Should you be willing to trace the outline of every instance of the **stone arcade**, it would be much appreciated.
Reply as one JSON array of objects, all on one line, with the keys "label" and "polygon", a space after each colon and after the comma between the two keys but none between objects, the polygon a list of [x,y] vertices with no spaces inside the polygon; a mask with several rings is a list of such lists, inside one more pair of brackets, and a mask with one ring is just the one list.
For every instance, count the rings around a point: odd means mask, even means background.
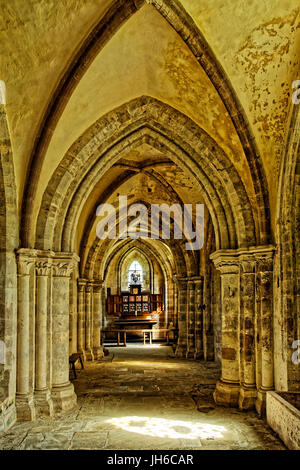
[{"label": "stone arcade", "polygon": [[[299,421],[300,365],[292,345],[300,339],[300,190],[300,105],[293,99],[296,81],[300,79],[300,12],[298,0],[238,2],[231,0],[67,0],[63,2],[32,0],[0,0],[0,155],[0,296],[0,448],[45,448],[155,448],[285,448],[265,422],[267,397],[280,396],[281,403],[290,398]],[[105,203],[117,208],[120,196],[126,196],[129,204],[140,204],[150,213],[151,205],[204,205],[204,247],[186,250],[186,239],[155,237],[98,238],[98,207]],[[129,342],[126,348],[113,349],[111,342],[125,312],[153,323],[153,345]],[[133,296],[128,283],[133,262],[141,269],[142,289]],[[300,448],[300,433],[288,434],[288,419],[281,424],[286,447]],[[69,368],[69,356],[80,352],[85,367],[74,380]],[[116,211],[116,230],[122,232],[124,213]],[[166,331],[173,331],[174,351],[166,343]],[[110,356],[104,356],[104,340]],[[172,233],[177,224],[171,216]],[[140,236],[147,232],[141,223]]]}]

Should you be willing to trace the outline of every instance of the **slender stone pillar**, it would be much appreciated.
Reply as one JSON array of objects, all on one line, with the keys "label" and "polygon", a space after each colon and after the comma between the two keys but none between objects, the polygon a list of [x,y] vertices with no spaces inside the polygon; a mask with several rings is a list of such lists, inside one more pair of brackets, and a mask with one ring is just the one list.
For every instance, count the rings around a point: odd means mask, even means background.
[{"label": "slender stone pillar", "polygon": [[93,309],[93,286],[92,282],[88,282],[85,291],[85,354],[86,360],[90,361],[94,360],[94,357],[92,349],[93,331],[92,315]]},{"label": "slender stone pillar", "polygon": [[17,331],[17,373],[16,396],[16,401],[17,419],[31,421],[35,419],[36,413],[33,397],[33,389],[30,376],[32,370],[30,349],[34,339],[31,334],[31,323],[34,316],[32,310],[35,307],[31,305],[30,298],[30,278],[35,259],[35,254],[34,250],[20,249],[17,253],[18,281],[18,308]]},{"label": "slender stone pillar", "polygon": [[205,361],[213,361],[215,358],[214,344],[214,340],[213,315],[213,306],[212,297],[213,287],[212,270],[212,266],[210,262],[206,270],[205,275],[203,282],[203,346],[203,357]]},{"label": "slender stone pillar", "polygon": [[174,285],[173,281],[171,277],[168,277],[167,279],[167,283],[168,287],[167,292],[166,290],[168,297],[168,321],[166,326],[167,326],[172,323],[174,325],[175,325],[174,312]]},{"label": "slender stone pillar", "polygon": [[187,345],[186,358],[194,358],[195,352],[195,286],[194,281],[191,279],[187,281],[187,292],[188,290],[187,297],[188,302],[187,323]]},{"label": "slender stone pillar", "polygon": [[53,322],[52,325],[53,329],[52,334],[53,356],[52,365],[52,395],[55,411],[64,411],[72,409],[76,404],[77,397],[74,392],[74,388],[69,379],[69,299],[70,271],[72,267],[71,259],[62,253],[56,255],[53,261],[52,298],[53,311],[52,309]]},{"label": "slender stone pillar", "polygon": [[274,378],[273,335],[273,248],[261,254],[257,268],[259,287],[258,291],[259,295],[258,305],[260,310],[260,335],[259,339],[260,347],[261,369],[261,385],[258,391],[255,407],[260,416],[265,413],[266,392],[274,389]]},{"label": "slender stone pillar", "polygon": [[103,349],[101,345],[101,327],[102,305],[102,301],[101,297],[102,289],[102,285],[103,281],[94,281],[93,286],[93,319],[92,317],[93,323],[93,353],[95,359],[100,359],[104,356]]},{"label": "slender stone pillar", "polygon": [[199,277],[194,280],[195,286],[195,348],[194,359],[203,359],[203,278]]},{"label": "slender stone pillar", "polygon": [[176,356],[181,357],[185,357],[187,350],[187,279],[177,279],[178,293],[178,325],[179,333],[178,342],[176,350]]},{"label": "slender stone pillar", "polygon": [[176,278],[173,278],[173,283],[174,301],[174,314],[173,319],[174,317],[173,323],[175,328],[177,329],[178,327],[178,286],[176,280]]},{"label": "slender stone pillar", "polygon": [[222,311],[222,371],[221,380],[217,383],[214,398],[217,404],[228,406],[238,406],[240,384],[239,377],[239,314],[240,307],[239,284],[239,265],[236,259],[224,250],[212,254],[210,258],[214,261],[216,268],[221,272],[221,289]]},{"label": "slender stone pillar", "polygon": [[49,290],[49,284],[51,280],[51,259],[45,259],[36,261],[36,303],[35,340],[36,344],[35,353],[35,389],[34,398],[36,410],[38,415],[44,415],[53,416],[53,403],[51,397],[51,392],[49,386],[48,365],[48,361],[51,360],[51,356],[48,345],[49,345],[48,338],[51,333],[48,328],[49,322],[50,298],[48,294]]},{"label": "slender stone pillar", "polygon": [[74,271],[70,280],[70,349],[69,351],[70,355],[78,351],[78,343],[77,345],[78,338],[78,334],[77,330],[78,326],[78,315],[77,304],[78,306],[77,297],[77,283]]},{"label": "slender stone pillar", "polygon": [[78,279],[78,326],[77,330],[78,336],[78,352],[82,354],[83,354],[85,360],[85,294],[86,280],[82,279]]},{"label": "slender stone pillar", "polygon": [[256,264],[255,257],[245,255],[240,258],[240,294],[241,298],[240,317],[240,328],[241,332],[240,337],[240,358],[241,356],[240,379],[241,383],[239,399],[239,408],[245,410],[255,407],[255,401],[257,396],[256,383],[255,358],[255,309],[256,305],[255,294],[255,272]]}]

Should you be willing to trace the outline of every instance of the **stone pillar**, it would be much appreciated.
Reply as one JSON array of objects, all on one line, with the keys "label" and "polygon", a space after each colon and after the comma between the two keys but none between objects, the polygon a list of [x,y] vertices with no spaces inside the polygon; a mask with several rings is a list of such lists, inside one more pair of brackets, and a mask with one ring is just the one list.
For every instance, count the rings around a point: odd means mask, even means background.
[{"label": "stone pillar", "polygon": [[77,287],[76,274],[74,271],[70,280],[70,347],[69,354],[76,353],[78,350],[78,343],[77,345],[78,338],[78,334],[77,330],[78,326],[78,315],[77,304],[78,306],[77,297]]},{"label": "stone pillar", "polygon": [[174,314],[173,319],[174,317],[173,323],[175,328],[177,329],[178,327],[178,286],[176,280],[176,278],[173,278],[173,284],[174,302]]},{"label": "stone pillar", "polygon": [[174,284],[172,278],[168,276],[167,281],[168,289],[166,290],[166,294],[165,298],[169,297],[168,298],[168,319],[167,326],[172,323],[174,326],[175,324],[174,305]]},{"label": "stone pillar", "polygon": [[89,281],[87,284],[85,291],[85,354],[86,360],[94,360],[94,357],[92,349],[93,331],[92,317],[93,307],[93,284]]},{"label": "stone pillar", "polygon": [[103,349],[101,345],[101,327],[102,305],[102,301],[101,297],[103,281],[94,281],[93,286],[93,345],[93,353],[95,359],[100,359],[104,356]]},{"label": "stone pillar", "polygon": [[72,258],[62,253],[56,254],[53,263],[52,294],[52,304],[53,308],[52,313],[53,318],[52,327],[52,345],[53,349],[52,372],[52,395],[55,411],[64,411],[72,409],[76,404],[77,397],[74,392],[74,388],[69,379],[69,299],[70,271],[72,268]]},{"label": "stone pillar", "polygon": [[258,340],[260,352],[261,366],[261,383],[258,392],[255,407],[260,416],[265,413],[266,392],[274,389],[274,378],[273,335],[273,248],[272,248],[264,253],[260,253],[260,258],[257,265],[258,289],[259,296],[258,300],[259,316],[259,333]]},{"label": "stone pillar", "polygon": [[178,327],[179,333],[178,342],[176,350],[176,357],[185,357],[187,350],[187,279],[177,279],[178,293]]},{"label": "stone pillar", "polygon": [[78,325],[77,330],[78,336],[77,340],[78,346],[78,352],[82,354],[83,354],[85,360],[85,294],[86,280],[82,279],[78,279]]},{"label": "stone pillar", "polygon": [[212,295],[213,289],[213,278],[212,271],[213,267],[210,262],[205,272],[205,277],[203,283],[203,347],[203,357],[205,361],[212,361],[215,359],[214,342],[214,334],[213,313],[214,315]]},{"label": "stone pillar", "polygon": [[217,383],[214,398],[216,403],[225,406],[238,406],[240,384],[239,379],[239,321],[240,307],[239,284],[239,265],[235,257],[225,251],[214,252],[211,257],[221,274],[221,289],[222,311],[222,371],[221,380]]},{"label": "stone pillar", "polygon": [[36,348],[35,349],[35,387],[34,398],[36,410],[39,415],[44,415],[53,416],[53,403],[51,397],[51,392],[49,386],[48,362],[51,361],[51,355],[49,349],[49,335],[52,336],[49,327],[50,305],[49,286],[51,279],[51,259],[44,259],[36,261],[36,304],[35,335]]},{"label": "stone pillar", "polygon": [[188,303],[187,322],[187,345],[186,358],[194,358],[195,352],[195,286],[194,281],[191,279],[187,281],[187,299]]},{"label": "stone pillar", "polygon": [[17,373],[16,396],[16,401],[17,419],[22,420],[31,421],[35,419],[36,413],[33,397],[33,388],[31,378],[31,372],[32,368],[31,361],[31,350],[34,339],[31,333],[32,322],[34,318],[34,307],[31,303],[30,298],[30,278],[35,259],[35,254],[34,250],[20,249],[17,253],[18,283],[18,308],[17,331]]},{"label": "stone pillar", "polygon": [[203,359],[203,278],[199,277],[194,280],[195,286],[195,348],[194,359]]},{"label": "stone pillar", "polygon": [[240,295],[241,299],[240,310],[240,356],[241,360],[240,371],[240,379],[241,383],[239,399],[239,408],[245,410],[255,407],[255,401],[257,396],[256,383],[255,356],[255,310],[256,306],[255,291],[255,278],[256,264],[255,257],[246,255],[240,257]]}]

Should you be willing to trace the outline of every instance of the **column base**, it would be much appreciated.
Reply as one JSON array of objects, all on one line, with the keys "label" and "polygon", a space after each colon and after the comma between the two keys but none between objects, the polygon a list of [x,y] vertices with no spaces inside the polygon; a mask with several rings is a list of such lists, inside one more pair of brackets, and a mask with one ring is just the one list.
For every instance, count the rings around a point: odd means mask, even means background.
[{"label": "column base", "polygon": [[206,337],[204,341],[204,360],[207,361],[214,361],[214,343],[213,336],[209,334],[206,334]]},{"label": "column base", "polygon": [[257,390],[254,388],[248,388],[242,387],[240,388],[239,397],[239,402],[238,400],[239,409],[243,410],[247,410],[254,409],[255,407],[255,403],[257,396]]},{"label": "column base", "polygon": [[82,359],[84,363],[87,359],[86,358],[86,352],[83,350],[78,350],[78,353],[82,355]]},{"label": "column base", "polygon": [[95,360],[99,360],[103,358],[104,357],[104,353],[103,348],[104,347],[101,346],[93,348],[93,355]]},{"label": "column base", "polygon": [[238,407],[239,395],[240,385],[237,383],[226,383],[219,380],[216,385],[216,388],[213,395],[215,403],[219,405],[230,407]]},{"label": "column base", "polygon": [[194,346],[191,346],[189,347],[188,348],[185,356],[188,360],[189,358],[194,359],[195,354],[195,350]]},{"label": "column base", "polygon": [[58,387],[53,387],[51,393],[51,397],[53,402],[54,412],[61,412],[72,410],[76,406],[77,402],[77,397],[75,393],[73,384],[69,383],[64,386]]},{"label": "column base", "polygon": [[17,394],[16,397],[16,406],[17,420],[24,421],[34,421],[36,418],[36,413],[34,401],[32,395],[25,395]]},{"label": "column base", "polygon": [[1,406],[0,409],[0,432],[5,432],[16,422],[17,418],[16,407],[14,403],[13,403],[6,408],[5,408]]},{"label": "column base", "polygon": [[54,409],[53,402],[51,396],[51,394],[49,390],[42,390],[40,391],[35,391],[34,396],[34,400],[36,412],[37,416],[53,416],[54,414]]},{"label": "column base", "polygon": [[266,392],[270,390],[266,390],[260,389],[257,393],[257,397],[255,403],[255,408],[259,416],[262,417],[266,415]]},{"label": "column base", "polygon": [[185,358],[186,356],[186,346],[181,344],[178,344],[175,351],[175,356],[179,358]]},{"label": "column base", "polygon": [[194,358],[195,360],[199,360],[203,359],[203,350],[197,349],[196,347],[194,354]]},{"label": "column base", "polygon": [[94,359],[94,355],[92,350],[90,349],[86,350],[85,351],[85,360],[88,361],[93,361]]}]

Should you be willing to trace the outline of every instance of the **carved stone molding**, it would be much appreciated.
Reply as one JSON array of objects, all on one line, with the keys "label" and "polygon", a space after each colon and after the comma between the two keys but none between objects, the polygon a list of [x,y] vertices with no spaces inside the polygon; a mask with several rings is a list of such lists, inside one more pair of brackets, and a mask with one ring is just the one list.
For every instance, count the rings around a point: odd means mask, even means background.
[{"label": "carved stone molding", "polygon": [[52,263],[47,260],[43,260],[39,261],[36,261],[35,265],[36,273],[37,276],[49,276],[51,273],[51,269]]},{"label": "carved stone molding", "polygon": [[56,277],[70,277],[71,271],[72,271],[72,267],[70,263],[68,262],[54,262],[53,265],[53,276]]},{"label": "carved stone molding", "polygon": [[251,273],[255,271],[255,267],[260,271],[272,271],[273,259],[275,248],[271,245],[266,246],[256,246],[247,248],[232,250],[234,249],[223,250],[219,250],[211,254],[210,258],[214,263],[215,267],[223,274],[229,273],[227,274],[238,272],[239,268],[243,272]]},{"label": "carved stone molding", "polygon": [[104,281],[102,280],[94,280],[92,284],[93,286],[93,292],[96,293],[100,293],[102,290]]},{"label": "carved stone molding", "polygon": [[30,274],[30,271],[35,262],[36,254],[35,250],[21,249],[17,251],[17,263],[18,275],[25,276]]},{"label": "carved stone molding", "polygon": [[93,283],[92,281],[88,281],[88,282],[85,289],[86,293],[87,293],[89,294],[93,292]]},{"label": "carved stone molding", "polygon": [[72,272],[77,266],[77,265],[80,260],[80,258],[74,253],[56,252],[53,257],[53,276],[56,277],[70,277],[70,276]]}]

